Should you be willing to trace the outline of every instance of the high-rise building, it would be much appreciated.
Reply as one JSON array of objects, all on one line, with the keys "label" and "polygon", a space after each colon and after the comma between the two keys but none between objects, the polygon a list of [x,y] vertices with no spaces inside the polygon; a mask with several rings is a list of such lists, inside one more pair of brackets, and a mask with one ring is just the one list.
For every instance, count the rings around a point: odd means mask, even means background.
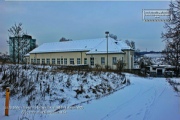
[{"label": "high-rise building", "polygon": [[36,39],[32,39],[32,36],[28,35],[24,35],[21,37],[16,37],[18,36],[13,37],[9,37],[9,50],[10,60],[14,63],[22,63],[24,62],[24,58],[23,60],[25,54],[26,54],[35,48],[36,48]]}]

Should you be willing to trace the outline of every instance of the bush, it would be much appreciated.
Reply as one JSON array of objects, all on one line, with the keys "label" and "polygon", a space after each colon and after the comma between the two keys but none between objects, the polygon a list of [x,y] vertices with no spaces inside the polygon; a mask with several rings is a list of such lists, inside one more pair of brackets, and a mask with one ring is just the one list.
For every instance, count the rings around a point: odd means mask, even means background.
[{"label": "bush", "polygon": [[117,60],[116,67],[117,70],[121,72],[122,72],[123,68],[124,68],[125,64],[122,60],[118,59],[120,60]]},{"label": "bush", "polygon": [[109,66],[105,65],[105,69],[111,70],[111,66],[107,65]]},{"label": "bush", "polygon": [[5,80],[7,76],[5,75],[7,74],[3,74],[2,80]]},{"label": "bush", "polygon": [[129,79],[128,79],[127,78],[127,83],[125,84],[130,85],[131,83]]},{"label": "bush", "polygon": [[102,69],[101,65],[97,64],[95,64],[96,71],[97,70]]},{"label": "bush", "polygon": [[179,91],[177,87],[179,84],[180,86],[180,83],[178,83],[170,79],[167,79],[170,85],[174,87],[173,88],[176,92],[180,92]]},{"label": "bush", "polygon": [[173,87],[176,92],[179,92],[178,88],[176,88],[178,87],[174,85]]},{"label": "bush", "polygon": [[26,89],[27,93],[26,95],[28,95],[34,91],[35,90],[36,90],[34,85],[31,86]]}]

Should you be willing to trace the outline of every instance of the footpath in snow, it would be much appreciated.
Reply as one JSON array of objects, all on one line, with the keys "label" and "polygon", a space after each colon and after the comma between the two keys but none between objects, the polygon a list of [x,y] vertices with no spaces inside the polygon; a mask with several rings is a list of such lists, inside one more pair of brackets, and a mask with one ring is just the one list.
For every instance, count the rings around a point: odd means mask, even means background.
[{"label": "footpath in snow", "polygon": [[82,105],[84,109],[82,110],[67,110],[67,114],[56,114],[48,116],[44,119],[49,120],[53,119],[60,120],[58,119],[67,120],[121,120],[180,120],[180,98],[178,95],[169,84],[166,80],[165,78],[147,78],[135,77],[137,76],[126,74],[128,75],[130,79],[132,84],[124,89],[118,91],[111,95],[107,97],[102,98],[98,100],[93,101],[88,104],[82,104]]},{"label": "footpath in snow", "polygon": [[[131,85],[124,88],[106,97],[104,97],[100,99],[91,101],[88,104],[86,103],[80,105],[84,108],[83,109],[75,110],[67,110],[65,114],[61,114],[55,113],[47,115],[39,116],[35,116],[34,120],[90,120],[180,120],[180,98],[177,92],[176,93],[166,80],[165,78],[144,78],[136,76],[130,74],[126,74],[129,78],[131,82]],[[12,114],[8,117],[4,116],[3,109],[3,107],[0,108],[1,113],[0,116],[0,120],[11,120],[15,114]],[[1,100],[1,104],[2,106],[2,102]]]}]

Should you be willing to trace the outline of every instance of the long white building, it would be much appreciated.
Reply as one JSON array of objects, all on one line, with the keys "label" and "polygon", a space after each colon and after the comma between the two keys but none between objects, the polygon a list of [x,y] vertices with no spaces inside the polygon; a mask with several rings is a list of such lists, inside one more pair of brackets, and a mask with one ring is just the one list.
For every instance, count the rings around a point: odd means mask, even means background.
[{"label": "long white building", "polygon": [[42,64],[63,65],[79,65],[81,64],[86,65],[86,64],[94,68],[96,64],[101,65],[104,69],[107,64],[107,57],[108,59],[108,64],[112,69],[116,69],[116,66],[117,60],[122,60],[125,64],[124,68],[127,69],[132,69],[134,65],[134,50],[131,49],[126,43],[122,41],[118,41],[111,38],[108,38],[108,55],[107,52],[107,39],[105,38],[102,38],[98,39],[94,39],[76,40],[61,42],[57,42],[45,43],[36,48],[30,52],[28,57],[26,56],[28,64],[29,63]]}]

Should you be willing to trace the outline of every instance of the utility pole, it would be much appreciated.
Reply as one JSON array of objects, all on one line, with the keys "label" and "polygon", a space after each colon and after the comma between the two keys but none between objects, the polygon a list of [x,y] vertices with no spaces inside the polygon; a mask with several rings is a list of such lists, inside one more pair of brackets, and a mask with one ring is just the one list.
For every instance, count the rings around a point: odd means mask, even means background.
[{"label": "utility pole", "polygon": [[108,38],[109,32],[107,31],[104,33],[106,34],[107,42],[107,71],[108,69]]}]

